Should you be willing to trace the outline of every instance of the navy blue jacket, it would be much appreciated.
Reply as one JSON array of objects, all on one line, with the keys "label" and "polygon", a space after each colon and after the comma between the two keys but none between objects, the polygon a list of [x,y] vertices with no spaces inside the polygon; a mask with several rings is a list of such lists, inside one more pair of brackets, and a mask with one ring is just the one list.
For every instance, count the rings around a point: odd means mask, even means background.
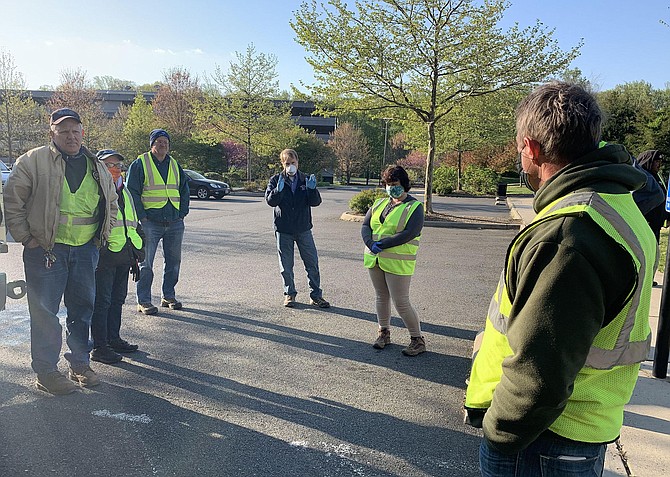
[{"label": "navy blue jacket", "polygon": [[[160,222],[173,222],[184,218],[189,212],[189,207],[190,195],[188,183],[188,179],[183,171],[182,167],[177,163],[179,178],[180,208],[177,211],[169,201],[164,207],[157,209],[145,209],[141,201],[145,177],[141,157],[138,157],[130,166],[126,176],[126,186],[133,198],[138,218],[141,221],[147,218],[151,221]],[[169,154],[163,162],[159,161],[149,152],[151,158],[155,163],[160,174],[164,181],[167,181],[170,157]]]},{"label": "navy blue jacket", "polygon": [[292,192],[290,183],[287,179],[281,193],[277,189],[277,185],[280,174],[286,179],[285,171],[270,178],[265,194],[265,198],[268,205],[274,208],[274,228],[276,232],[294,234],[304,232],[312,228],[311,208],[320,205],[322,201],[320,194],[317,189],[307,189],[306,184],[307,176],[299,171],[293,178],[298,181],[295,192]]}]

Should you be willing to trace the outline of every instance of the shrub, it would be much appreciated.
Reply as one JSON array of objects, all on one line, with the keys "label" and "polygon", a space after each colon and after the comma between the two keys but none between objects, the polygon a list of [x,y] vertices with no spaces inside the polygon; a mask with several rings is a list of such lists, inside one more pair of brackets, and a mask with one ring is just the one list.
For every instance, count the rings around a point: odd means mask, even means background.
[{"label": "shrub", "polygon": [[202,175],[207,178],[213,180],[219,181],[223,181],[223,178],[221,174],[217,172],[206,172]]},{"label": "shrub", "polygon": [[387,195],[383,189],[366,189],[355,195],[349,200],[349,207],[352,212],[364,214],[373,204],[377,198],[386,197]]},{"label": "shrub", "polygon": [[245,181],[243,187],[245,191],[254,192],[260,191],[265,189],[265,185],[260,183],[259,181]]},{"label": "shrub", "polygon": [[447,166],[443,165],[434,170],[433,179],[433,191],[439,195],[445,195],[453,192],[453,191],[457,186],[457,168],[453,166]]},{"label": "shrub", "polygon": [[500,179],[500,175],[490,168],[474,165],[472,165],[467,167],[463,173],[462,181],[464,190],[471,193],[478,194],[494,194],[496,191],[497,185]]}]

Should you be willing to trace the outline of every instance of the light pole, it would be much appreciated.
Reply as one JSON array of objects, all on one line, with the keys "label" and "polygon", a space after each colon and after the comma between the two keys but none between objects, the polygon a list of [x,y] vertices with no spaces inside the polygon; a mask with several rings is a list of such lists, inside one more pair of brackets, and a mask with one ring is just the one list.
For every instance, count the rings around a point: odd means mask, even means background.
[{"label": "light pole", "polygon": [[385,122],[384,143],[383,148],[383,152],[382,165],[380,175],[380,185],[381,183],[381,173],[384,171],[386,163],[386,153],[387,143],[388,129],[388,125],[392,118],[382,118]]}]

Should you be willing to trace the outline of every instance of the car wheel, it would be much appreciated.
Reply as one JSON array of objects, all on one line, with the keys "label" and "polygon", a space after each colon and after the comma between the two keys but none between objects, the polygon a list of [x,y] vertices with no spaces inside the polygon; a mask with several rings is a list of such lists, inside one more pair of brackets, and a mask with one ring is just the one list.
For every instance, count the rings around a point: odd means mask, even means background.
[{"label": "car wheel", "polygon": [[207,188],[200,186],[196,191],[196,196],[200,199],[207,199],[209,195]]}]

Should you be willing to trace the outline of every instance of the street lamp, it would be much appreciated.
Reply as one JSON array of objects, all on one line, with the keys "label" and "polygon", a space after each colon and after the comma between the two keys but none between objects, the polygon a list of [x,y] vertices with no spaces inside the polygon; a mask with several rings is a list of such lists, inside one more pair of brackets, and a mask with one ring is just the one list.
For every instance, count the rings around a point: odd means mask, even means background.
[{"label": "street lamp", "polygon": [[382,166],[380,174],[380,185],[381,183],[381,173],[385,169],[386,161],[387,135],[388,137],[388,125],[392,118],[382,118],[385,122],[385,127],[384,140],[383,151]]}]

